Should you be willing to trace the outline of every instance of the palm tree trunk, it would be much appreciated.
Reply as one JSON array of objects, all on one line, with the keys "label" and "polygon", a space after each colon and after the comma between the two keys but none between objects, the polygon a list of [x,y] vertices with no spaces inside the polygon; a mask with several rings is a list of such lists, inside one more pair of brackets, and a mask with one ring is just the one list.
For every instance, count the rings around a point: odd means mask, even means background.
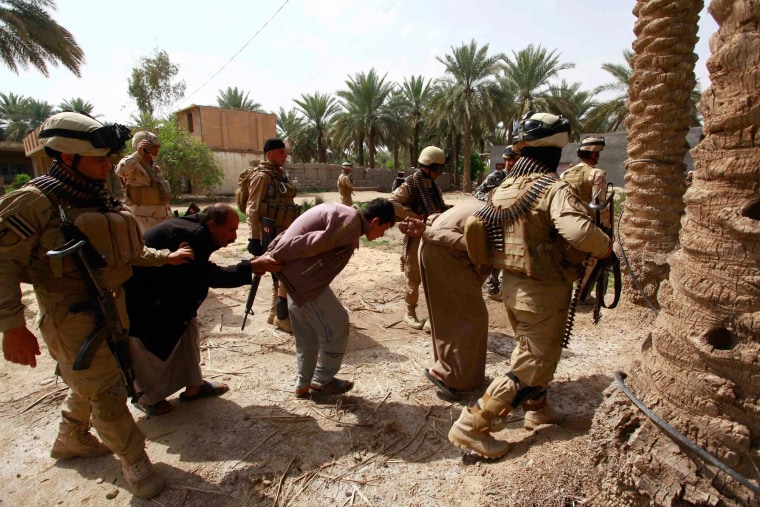
[{"label": "palm tree trunk", "polygon": [[[718,33],[710,39],[713,53],[708,62],[712,86],[703,94],[700,109],[704,116],[705,139],[692,151],[695,165],[694,182],[685,195],[686,211],[680,236],[681,248],[669,257],[670,274],[659,293],[662,308],[652,333],[644,340],[642,358],[631,371],[628,385],[657,415],[744,477],[757,479],[756,463],[760,463],[760,388],[759,379],[760,333],[760,248],[760,205],[757,197],[760,192],[760,147],[746,136],[757,131],[760,122],[756,109],[747,106],[760,102],[757,74],[760,63],[760,0],[712,0],[709,10],[720,26]],[[591,435],[603,477],[596,482],[601,490],[594,505],[755,505],[758,498],[736,480],[680,449],[617,391],[597,413]],[[669,23],[696,23],[701,2],[692,2],[688,11]]]},{"label": "palm tree trunk", "polygon": [[472,193],[471,162],[470,158],[472,151],[472,128],[471,119],[465,117],[464,136],[463,143],[464,141],[463,160],[464,158],[463,167],[463,186],[462,191],[465,193]]},{"label": "palm tree trunk", "polygon": [[[668,274],[667,256],[676,248],[684,206],[683,201],[685,169],[684,159],[688,150],[686,139],[690,125],[690,95],[696,84],[694,69],[697,56],[693,53],[697,38],[697,19],[703,4],[702,0],[638,0],[633,11],[639,18],[634,27],[637,38],[633,45],[636,54],[628,94],[628,149],[625,209],[620,230],[632,273],[637,279],[648,300],[657,305],[657,290]],[[626,284],[625,298],[642,306],[645,301],[633,284]]]}]

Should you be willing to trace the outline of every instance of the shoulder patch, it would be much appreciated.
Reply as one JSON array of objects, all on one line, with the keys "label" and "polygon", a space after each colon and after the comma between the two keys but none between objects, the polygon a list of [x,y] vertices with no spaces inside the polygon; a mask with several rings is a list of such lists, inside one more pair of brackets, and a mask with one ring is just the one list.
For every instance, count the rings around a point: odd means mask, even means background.
[{"label": "shoulder patch", "polygon": [[[0,217],[0,231],[5,231],[7,229],[13,232],[22,239],[25,240],[32,236],[35,232],[31,224],[19,214],[12,214],[5,217]],[[1,235],[4,232],[0,232]]]}]

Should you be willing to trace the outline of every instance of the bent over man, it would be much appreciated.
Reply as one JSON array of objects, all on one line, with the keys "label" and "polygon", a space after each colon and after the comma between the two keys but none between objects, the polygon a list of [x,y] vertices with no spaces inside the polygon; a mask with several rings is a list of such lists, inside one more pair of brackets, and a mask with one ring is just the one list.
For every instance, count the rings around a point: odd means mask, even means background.
[{"label": "bent over man", "polygon": [[153,248],[175,251],[188,244],[194,252],[194,261],[178,266],[167,266],[160,268],[136,268],[134,275],[125,285],[128,311],[131,323],[130,334],[136,381],[142,395],[136,407],[150,415],[161,415],[173,409],[166,397],[184,387],[185,391],[179,395],[180,401],[193,401],[204,397],[220,395],[229,390],[227,385],[202,379],[199,328],[196,318],[197,311],[207,296],[210,287],[230,288],[250,284],[252,272],[277,271],[280,265],[267,256],[241,261],[235,265],[221,267],[209,260],[212,253],[234,242],[240,218],[232,207],[222,203],[210,205],[203,212],[165,222],[144,232],[146,245]]},{"label": "bent over man", "polygon": [[469,391],[484,385],[485,373],[488,333],[488,311],[481,293],[482,284],[492,269],[490,263],[483,265],[474,264],[469,258],[464,230],[468,218],[482,207],[482,201],[472,200],[457,205],[442,214],[429,217],[427,227],[423,235],[420,248],[420,262],[422,282],[428,306],[432,337],[434,364],[422,372],[439,390],[455,398],[460,397],[463,391]]},{"label": "bent over man", "polygon": [[[286,230],[299,214],[301,207],[294,202],[297,190],[294,184],[290,181],[283,168],[287,158],[286,146],[280,138],[266,139],[263,150],[265,157],[242,183],[248,186],[248,197],[246,209],[247,223],[250,229],[250,236],[248,242],[248,250],[251,255],[258,256],[263,253],[262,243],[262,218],[269,218],[275,221],[275,230],[273,236]],[[275,281],[272,293],[272,303],[267,322],[284,331],[292,333],[292,327],[288,313],[287,294],[284,287],[279,287]]]},{"label": "bent over man", "polygon": [[122,182],[127,208],[133,213],[142,231],[169,219],[173,216],[169,205],[172,195],[169,184],[155,160],[158,155],[161,143],[158,136],[150,132],[140,131],[135,134],[132,140],[132,144],[135,150],[131,155],[122,159],[116,167],[115,172]]},{"label": "bent over man", "polygon": [[[45,151],[54,160],[47,174],[33,179],[24,187],[0,198],[0,328],[3,332],[3,349],[6,360],[34,367],[40,350],[37,339],[26,326],[19,283],[33,283],[41,316],[39,329],[52,357],[56,360],[58,373],[70,389],[62,408],[58,436],[51,451],[52,458],[94,457],[113,452],[121,458],[123,475],[135,496],[149,498],[160,493],[165,483],[156,473],[145,451],[145,437],[137,426],[126,405],[127,393],[118,366],[105,340],[98,344],[89,368],[74,370],[74,362],[84,343],[97,330],[98,320],[83,275],[70,256],[48,256],[48,251],[61,249],[73,227],[83,234],[105,263],[105,267],[92,266],[100,286],[113,293],[123,330],[129,326],[121,285],[132,275],[132,264],[157,266],[184,262],[193,253],[186,247],[171,254],[144,249],[142,238],[135,219],[108,191],[105,180],[111,168],[107,155],[120,151],[129,137],[129,130],[118,125],[105,125],[85,115],[68,112],[51,116],[42,126],[39,135],[45,144]],[[102,443],[89,432],[90,425],[96,429]]]},{"label": "bent over man", "polygon": [[297,218],[290,227],[270,244],[268,252],[274,259],[283,263],[282,269],[277,276],[287,288],[289,309],[295,338],[298,373],[294,393],[299,397],[322,394],[334,395],[343,394],[353,388],[353,382],[336,378],[342,363],[349,336],[349,315],[328,285],[345,268],[353,253],[359,246],[359,239],[363,235],[370,241],[382,237],[387,229],[393,226],[395,219],[393,206],[387,199],[377,198],[369,202],[364,210],[335,203],[324,203],[310,209]]},{"label": "bent over man", "polygon": [[471,450],[486,458],[498,458],[507,453],[510,446],[490,435],[505,428],[507,413],[521,405],[525,411],[524,427],[531,429],[541,424],[556,422],[556,417],[547,405],[546,389],[554,374],[560,357],[573,284],[582,272],[587,253],[600,259],[609,256],[612,251],[611,239],[600,229],[596,227],[570,185],[560,180],[556,172],[562,149],[568,143],[570,128],[569,120],[551,114],[529,112],[520,123],[514,148],[522,155],[501,185],[493,192],[490,203],[471,217],[466,226],[468,253],[478,263],[493,262],[494,267],[504,269],[502,293],[507,314],[518,343],[512,353],[509,372],[496,377],[475,405],[465,408],[448,433],[449,442],[460,448]]}]

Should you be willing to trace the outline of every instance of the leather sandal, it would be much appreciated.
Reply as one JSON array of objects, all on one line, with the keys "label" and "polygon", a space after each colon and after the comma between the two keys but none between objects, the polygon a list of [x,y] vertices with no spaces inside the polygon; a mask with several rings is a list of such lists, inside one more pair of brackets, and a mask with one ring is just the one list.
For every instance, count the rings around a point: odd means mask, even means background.
[{"label": "leather sandal", "polygon": [[144,404],[138,403],[133,403],[135,407],[146,414],[150,416],[158,416],[163,415],[173,410],[172,404],[165,399],[151,405]]},{"label": "leather sandal", "polygon": [[179,395],[180,401],[187,402],[197,400],[201,398],[219,396],[229,391],[229,388],[226,384],[209,381],[204,380],[197,393],[192,395],[188,395],[184,392]]},{"label": "leather sandal", "polygon": [[317,385],[313,383],[310,384],[310,390],[312,395],[341,395],[349,391],[354,387],[354,383],[350,381],[333,378],[330,382],[322,386]]}]

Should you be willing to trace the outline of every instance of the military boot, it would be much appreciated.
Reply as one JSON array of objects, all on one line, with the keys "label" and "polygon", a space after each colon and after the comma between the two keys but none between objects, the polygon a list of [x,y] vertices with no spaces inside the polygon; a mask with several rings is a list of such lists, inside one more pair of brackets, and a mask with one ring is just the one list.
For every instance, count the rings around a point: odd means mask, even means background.
[{"label": "military boot", "polygon": [[144,451],[141,456],[133,463],[127,464],[125,460],[122,460],[122,473],[130,488],[134,496],[145,499],[154,497],[163,491],[165,484],[162,478],[157,474],[146,453]]},{"label": "military boot", "polygon": [[432,332],[431,322],[429,318],[424,321],[423,329],[426,333],[431,334]]},{"label": "military boot", "polygon": [[267,323],[271,325],[275,323],[274,322],[276,315],[276,307],[278,296],[276,291],[274,291],[272,295],[271,307],[270,308],[269,314],[267,319]]},{"label": "military boot", "polygon": [[281,319],[275,315],[273,321],[274,326],[279,329],[285,332],[292,334],[293,330],[291,322],[289,316]]},{"label": "military boot", "polygon": [[474,416],[469,407],[463,407],[460,417],[455,421],[448,434],[448,440],[455,446],[463,450],[469,450],[487,459],[496,459],[501,457],[508,453],[509,449],[509,443],[495,439],[491,434],[491,430],[487,428],[480,430],[474,428]]},{"label": "military boot", "polygon": [[537,400],[527,400],[523,403],[524,417],[523,427],[531,431],[541,425],[548,424],[560,424],[564,421],[566,414],[555,411],[548,403],[545,395]]},{"label": "military boot", "polygon": [[404,318],[404,322],[414,329],[419,330],[423,328],[424,323],[417,318],[416,313],[416,305],[407,305],[407,312]]},{"label": "military boot", "polygon": [[62,460],[78,457],[89,458],[110,454],[111,450],[90,433],[88,425],[76,425],[60,424],[57,438],[51,451],[50,456],[55,459]]}]

